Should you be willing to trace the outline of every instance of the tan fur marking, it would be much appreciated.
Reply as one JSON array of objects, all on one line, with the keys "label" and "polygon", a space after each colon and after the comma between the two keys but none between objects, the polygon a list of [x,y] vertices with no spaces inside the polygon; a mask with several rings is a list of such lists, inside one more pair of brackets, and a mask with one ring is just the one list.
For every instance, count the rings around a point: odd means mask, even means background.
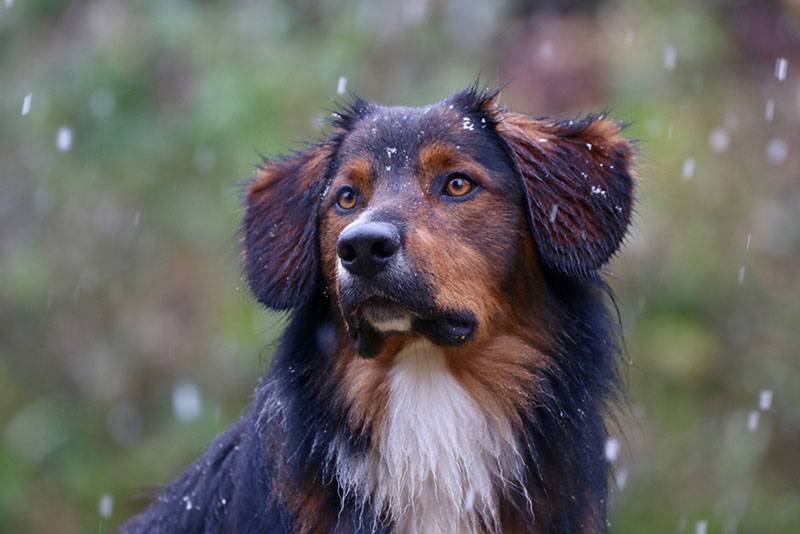
[{"label": "tan fur marking", "polygon": [[481,347],[446,350],[451,371],[456,378],[477,402],[497,421],[507,420],[516,426],[522,425],[518,415],[518,410],[532,401],[538,389],[530,387],[534,379],[531,370],[547,366],[549,362],[546,356],[519,337],[508,335],[500,335]]},{"label": "tan fur marking", "polygon": [[421,148],[418,159],[420,167],[423,171],[432,172],[437,172],[443,169],[461,164],[461,159],[456,148],[448,144],[440,142],[435,143],[431,143]]},{"label": "tan fur marking", "polygon": [[295,513],[296,521],[294,525],[297,530],[298,534],[312,534],[328,531],[335,523],[336,517],[327,502],[328,497],[326,488],[318,483],[306,483],[298,487],[284,482],[281,493],[285,496],[285,501],[288,507]]},{"label": "tan fur marking", "polygon": [[374,437],[379,435],[385,417],[388,393],[387,377],[391,363],[391,351],[400,350],[393,347],[399,343],[399,338],[395,337],[379,357],[372,360],[366,360],[358,355],[352,346],[340,351],[336,374],[344,399],[351,424],[357,429],[371,429]]},{"label": "tan fur marking", "polygon": [[[324,174],[327,170],[332,152],[332,148],[327,145],[321,145],[319,149],[313,151],[309,157],[295,174],[295,179],[299,181],[298,186],[300,190],[310,187],[312,182]],[[258,170],[254,179],[248,188],[248,197],[260,196],[278,179],[283,178],[283,170],[290,162],[278,160],[269,162]]]},{"label": "tan fur marking", "polygon": [[372,168],[369,160],[365,158],[349,160],[344,167],[339,171],[333,185],[335,186],[339,185],[339,177],[350,183],[363,193],[367,192],[371,189],[372,179]]},{"label": "tan fur marking", "polygon": [[524,143],[532,142],[543,151],[547,152],[555,150],[554,142],[564,139],[571,139],[577,142],[585,143],[592,147],[592,156],[603,160],[607,159],[609,151],[620,148],[629,151],[630,141],[622,136],[620,124],[608,118],[600,118],[588,124],[585,128],[566,138],[561,135],[559,131],[563,126],[556,123],[535,119],[522,114],[510,112],[500,112],[497,130],[501,135],[520,140]]},{"label": "tan fur marking", "polygon": [[465,243],[435,235],[425,227],[418,226],[407,237],[407,249],[436,290],[436,299],[439,306],[451,309],[469,309],[480,319],[487,320],[499,312],[499,304],[491,290],[495,283],[488,276],[491,271],[488,259],[481,253]]},{"label": "tan fur marking", "polygon": [[447,172],[462,172],[477,180],[486,187],[490,186],[492,182],[490,175],[484,167],[463,150],[444,142],[435,142],[423,146],[419,151],[418,163],[422,181],[421,185],[425,191],[426,186],[436,177]]}]

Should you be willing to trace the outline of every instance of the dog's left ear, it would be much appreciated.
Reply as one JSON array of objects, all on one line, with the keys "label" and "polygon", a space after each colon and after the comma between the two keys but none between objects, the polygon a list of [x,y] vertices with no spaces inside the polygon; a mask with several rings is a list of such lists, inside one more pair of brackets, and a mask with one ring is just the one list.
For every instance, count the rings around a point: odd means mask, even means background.
[{"label": "dog's left ear", "polygon": [[335,155],[336,142],[328,140],[288,157],[264,162],[246,189],[246,211],[242,225],[245,268],[250,288],[260,302],[273,309],[284,310],[298,306],[314,292],[320,281],[319,246],[317,237],[318,211],[326,186],[328,174]]},{"label": "dog's left ear", "polygon": [[495,110],[496,131],[507,145],[512,159],[522,180],[527,199],[530,224],[541,259],[545,265],[570,276],[580,278],[592,276],[618,249],[629,225],[633,201],[632,165],[635,151],[632,142],[622,136],[620,125],[603,116],[594,116],[580,121],[548,121],[502,110]]}]

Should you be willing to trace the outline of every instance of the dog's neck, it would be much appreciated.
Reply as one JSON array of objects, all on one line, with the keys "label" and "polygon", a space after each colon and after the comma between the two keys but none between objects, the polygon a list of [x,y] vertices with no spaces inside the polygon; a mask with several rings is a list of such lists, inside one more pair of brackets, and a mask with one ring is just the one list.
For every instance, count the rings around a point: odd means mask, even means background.
[{"label": "dog's neck", "polygon": [[[478,336],[466,347],[438,347],[418,336],[391,335],[386,339],[385,350],[370,360],[360,356],[325,300],[303,309],[290,324],[283,343],[298,350],[279,352],[267,392],[280,417],[269,424],[286,430],[275,461],[286,468],[285,473],[299,495],[308,495],[320,475],[330,493],[316,505],[297,512],[310,521],[323,516],[325,498],[338,503],[339,515],[325,520],[335,523],[399,527],[397,531],[413,531],[431,516],[449,518],[455,530],[489,532],[500,517],[502,531],[534,524],[542,531],[603,531],[608,464],[602,460],[605,429],[601,409],[617,381],[613,366],[616,346],[603,304],[593,286],[562,286],[574,302],[553,324],[566,325],[560,333],[548,334],[542,326],[550,323],[539,317],[523,321],[491,321],[492,331]],[[302,325],[319,325],[315,336],[308,336]]]},{"label": "dog's neck", "polygon": [[500,530],[499,505],[503,489],[523,487],[524,467],[511,423],[507,418],[488,412],[454,375],[443,351],[426,340],[414,340],[395,355],[386,375],[385,411],[381,424],[374,429],[372,449],[358,460],[341,454],[337,471],[340,485],[347,491],[363,499],[370,498],[374,508],[388,515],[399,532],[494,532]]}]

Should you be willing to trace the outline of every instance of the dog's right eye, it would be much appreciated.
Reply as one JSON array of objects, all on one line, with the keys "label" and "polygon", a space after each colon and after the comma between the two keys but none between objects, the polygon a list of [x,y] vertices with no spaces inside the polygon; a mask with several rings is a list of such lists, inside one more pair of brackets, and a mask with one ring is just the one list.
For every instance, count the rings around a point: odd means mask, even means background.
[{"label": "dog's right eye", "polygon": [[475,185],[473,181],[463,173],[452,173],[447,178],[443,192],[446,196],[456,198],[465,197],[475,189]]},{"label": "dog's right eye", "polygon": [[336,205],[342,210],[348,211],[352,209],[357,205],[358,199],[358,192],[353,188],[349,186],[343,186],[338,192],[336,198]]}]

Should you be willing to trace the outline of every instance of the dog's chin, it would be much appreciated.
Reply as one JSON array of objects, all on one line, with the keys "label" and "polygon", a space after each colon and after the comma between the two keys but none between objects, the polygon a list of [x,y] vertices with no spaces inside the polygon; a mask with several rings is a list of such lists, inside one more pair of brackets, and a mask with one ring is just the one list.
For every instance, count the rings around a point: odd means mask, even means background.
[{"label": "dog's chin", "polygon": [[420,312],[398,303],[382,299],[368,299],[357,307],[348,322],[351,336],[359,353],[366,358],[371,358],[380,353],[386,339],[391,336],[424,336],[435,344],[445,346],[457,346],[465,344],[472,338],[477,327],[477,322],[472,312],[452,311]]},{"label": "dog's chin", "polygon": [[372,301],[368,301],[360,307],[361,318],[368,323],[374,329],[383,334],[397,334],[410,332],[412,328],[413,316],[409,310],[401,305],[390,302]]}]

